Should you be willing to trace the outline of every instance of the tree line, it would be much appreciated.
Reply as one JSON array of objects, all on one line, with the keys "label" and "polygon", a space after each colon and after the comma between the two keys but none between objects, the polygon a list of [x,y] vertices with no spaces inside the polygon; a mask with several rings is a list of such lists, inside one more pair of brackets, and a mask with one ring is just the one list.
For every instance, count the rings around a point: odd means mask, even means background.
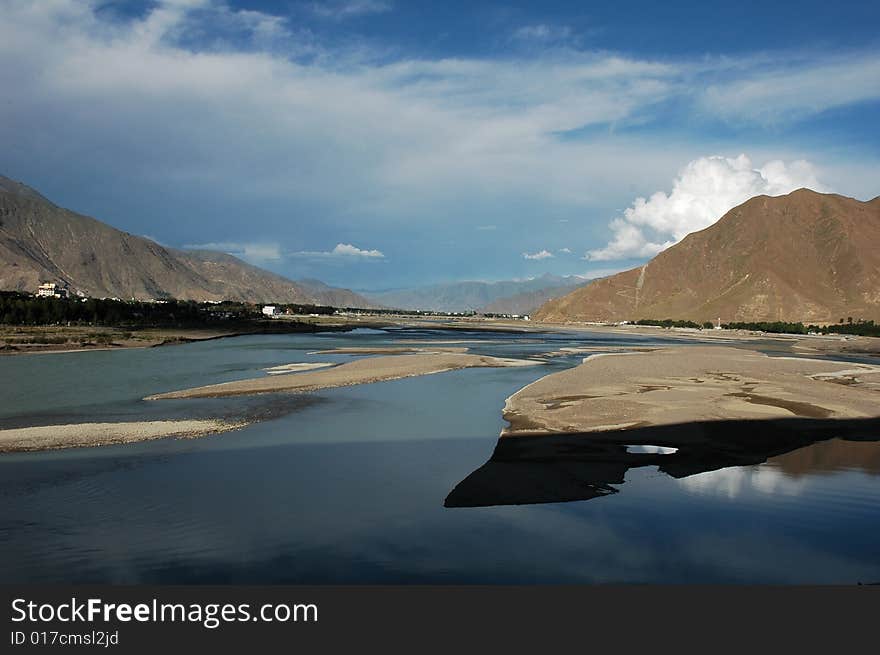
[{"label": "tree line", "polygon": [[[781,321],[733,322],[721,324],[723,329],[758,331],[772,333],[803,334],[815,333],[820,334],[846,334],[864,336],[880,336],[880,325],[875,324],[873,320],[854,320],[849,317],[847,321],[841,318],[839,323],[821,326],[799,322],[789,322]],[[637,325],[641,325],[665,327],[678,327],[702,329],[711,329],[715,326],[708,321],[702,323],[686,320],[662,319],[642,319],[631,322]]]}]

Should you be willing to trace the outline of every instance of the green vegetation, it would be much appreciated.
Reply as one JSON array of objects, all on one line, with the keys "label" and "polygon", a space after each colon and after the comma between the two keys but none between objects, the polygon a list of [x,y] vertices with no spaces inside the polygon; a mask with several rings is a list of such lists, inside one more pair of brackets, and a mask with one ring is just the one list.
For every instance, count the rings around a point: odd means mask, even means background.
[{"label": "green vegetation", "polygon": [[[872,320],[853,319],[849,317],[845,320],[841,319],[839,323],[825,326],[805,325],[801,322],[786,322],[782,321],[768,322],[734,322],[722,324],[723,329],[758,331],[770,333],[801,334],[847,334],[863,336],[880,336],[880,326]],[[667,319],[662,320],[648,319],[641,319],[632,323],[636,325],[656,326],[669,328],[676,327],[711,329],[715,326],[709,321],[699,324],[692,321]]]},{"label": "green vegetation", "polygon": [[249,308],[239,304],[231,304],[231,307],[173,300],[154,303],[105,299],[80,299],[38,298],[18,292],[0,292],[0,323],[14,325],[82,325],[105,326],[178,326],[201,325],[233,317],[244,318],[258,312],[257,308]]},{"label": "green vegetation", "polygon": [[866,321],[859,319],[854,322],[851,317],[846,323],[842,322],[825,326],[805,325],[800,322],[795,323],[783,322],[766,322],[732,323],[724,324],[723,327],[729,329],[739,329],[778,333],[805,334],[811,333],[826,334],[846,334],[864,336],[880,336],[880,325],[875,325],[873,320]]},{"label": "green vegetation", "polygon": [[822,327],[812,326],[808,326],[808,330],[827,334],[831,333],[838,334],[845,334],[880,337],[880,325],[875,324],[873,320],[866,321],[859,319],[858,321],[831,325]]},{"label": "green vegetation", "polygon": [[641,319],[633,322],[635,325],[652,326],[657,326],[666,328],[670,328],[674,327],[679,328],[692,328],[696,329],[711,328],[713,324],[709,323],[700,324],[689,320],[681,320],[665,319],[661,320],[653,319]]},{"label": "green vegetation", "polygon": [[[221,324],[247,323],[264,320],[260,305],[234,302],[206,303],[170,299],[155,302],[127,301],[112,299],[78,298],[61,299],[57,298],[39,298],[20,292],[0,292],[0,324],[41,326],[52,325],[123,327],[139,328],[150,327],[198,327]],[[336,309],[330,307],[304,305],[276,305],[281,312],[288,311],[293,314],[309,314],[332,315]]]},{"label": "green vegetation", "polygon": [[800,322],[795,323],[791,322],[776,321],[774,322],[735,322],[723,324],[722,327],[726,329],[733,329],[757,331],[772,333],[803,334],[807,334],[809,328],[805,326]]}]

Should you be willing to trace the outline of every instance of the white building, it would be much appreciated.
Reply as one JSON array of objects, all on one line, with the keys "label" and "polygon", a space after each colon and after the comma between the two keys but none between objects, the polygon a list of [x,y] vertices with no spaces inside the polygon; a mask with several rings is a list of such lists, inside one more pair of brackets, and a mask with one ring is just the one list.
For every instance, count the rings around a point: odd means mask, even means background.
[{"label": "white building", "polygon": [[262,313],[267,316],[272,317],[276,316],[279,313],[275,305],[267,305],[262,307]]},{"label": "white building", "polygon": [[65,286],[63,287],[53,282],[49,282],[40,284],[36,293],[36,297],[44,297],[67,298],[69,294],[68,288]]}]

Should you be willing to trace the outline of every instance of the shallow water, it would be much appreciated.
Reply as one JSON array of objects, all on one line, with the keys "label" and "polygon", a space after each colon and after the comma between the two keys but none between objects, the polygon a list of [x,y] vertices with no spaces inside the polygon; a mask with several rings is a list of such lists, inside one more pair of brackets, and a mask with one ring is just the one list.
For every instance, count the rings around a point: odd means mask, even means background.
[{"label": "shallow water", "polygon": [[[0,582],[314,583],[670,582],[853,583],[880,581],[880,443],[823,438],[755,464],[700,471],[677,479],[661,471],[666,445],[626,442],[627,457],[649,457],[662,464],[624,465],[622,482],[603,480],[608,462],[529,461],[517,469],[519,501],[536,504],[444,507],[450,492],[491,459],[502,423],[503,399],[540,376],[581,362],[582,352],[530,368],[471,369],[304,395],[146,402],[139,399],[150,393],[250,377],[268,367],[292,362],[349,361],[353,356],[308,354],[332,347],[393,345],[406,340],[470,340],[471,351],[506,357],[530,357],[562,347],[660,343],[658,338],[600,334],[523,335],[421,331],[366,332],[343,334],[253,336],[153,349],[9,357],[0,359],[0,425],[245,414],[261,420],[242,430],[196,440],[166,440],[101,448],[0,456]],[[579,492],[600,480],[606,490],[589,500],[562,502],[559,490]],[[492,500],[495,489],[482,487],[475,500]]]}]

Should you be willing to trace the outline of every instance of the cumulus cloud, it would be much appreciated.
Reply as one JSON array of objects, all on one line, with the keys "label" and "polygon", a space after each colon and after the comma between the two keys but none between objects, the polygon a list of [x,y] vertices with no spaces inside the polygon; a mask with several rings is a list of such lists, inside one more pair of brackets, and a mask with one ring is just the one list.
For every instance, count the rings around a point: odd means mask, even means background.
[{"label": "cumulus cloud", "polygon": [[385,255],[381,251],[374,249],[362,249],[350,244],[342,243],[338,243],[331,251],[298,251],[291,254],[295,256],[318,258],[343,258],[366,259],[384,259]]},{"label": "cumulus cloud", "polygon": [[527,260],[541,260],[555,257],[552,253],[545,249],[539,251],[534,253],[523,252],[523,258]]},{"label": "cumulus cloud", "polygon": [[814,167],[808,162],[800,160],[787,163],[779,160],[769,161],[757,169],[744,153],[735,158],[716,156],[704,157],[688,163],[674,181],[672,191],[668,194],[658,191],[649,198],[640,197],[620,216],[611,221],[610,227],[615,236],[606,247],[589,251],[585,258],[596,261],[651,257],[680,240],[688,234],[710,226],[729,210],[756,195],[782,195],[802,187],[825,192],[825,187],[818,181]]}]

